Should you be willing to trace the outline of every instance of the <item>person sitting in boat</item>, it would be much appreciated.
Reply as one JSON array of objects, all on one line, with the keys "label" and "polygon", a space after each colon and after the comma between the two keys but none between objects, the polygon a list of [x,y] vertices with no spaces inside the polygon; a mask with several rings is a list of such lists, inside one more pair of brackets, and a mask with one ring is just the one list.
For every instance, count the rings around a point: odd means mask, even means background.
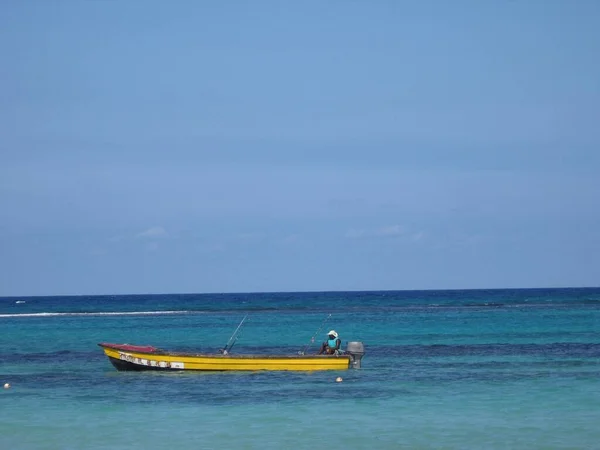
[{"label": "person sitting in boat", "polygon": [[340,340],[338,334],[335,330],[331,330],[328,334],[328,338],[322,345],[319,354],[323,354],[323,353],[331,355],[333,354],[337,354],[341,353],[341,338]]}]

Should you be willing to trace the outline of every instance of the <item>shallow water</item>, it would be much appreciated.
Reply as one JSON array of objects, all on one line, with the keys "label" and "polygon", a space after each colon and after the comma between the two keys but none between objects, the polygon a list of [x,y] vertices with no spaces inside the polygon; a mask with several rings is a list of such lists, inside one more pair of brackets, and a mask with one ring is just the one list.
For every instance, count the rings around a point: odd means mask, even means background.
[{"label": "shallow water", "polygon": [[[0,393],[0,448],[156,448],[164,446],[187,448],[596,448],[600,435],[600,289],[329,293],[16,298],[0,298],[0,382],[13,385]],[[111,342],[154,345],[162,348],[214,352],[223,346],[246,313],[248,317],[233,351],[239,353],[296,353],[309,343],[316,330],[322,328],[310,350],[315,351],[329,329],[336,328],[344,342],[360,339],[368,350],[361,370],[305,373],[117,373],[96,343]],[[343,383],[335,383],[336,376],[343,376]]]}]

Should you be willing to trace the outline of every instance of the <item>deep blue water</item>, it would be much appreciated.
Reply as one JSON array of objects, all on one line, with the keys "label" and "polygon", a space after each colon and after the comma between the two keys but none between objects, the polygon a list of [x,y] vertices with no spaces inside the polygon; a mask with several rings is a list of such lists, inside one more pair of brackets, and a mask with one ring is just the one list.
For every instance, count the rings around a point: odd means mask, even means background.
[{"label": "deep blue water", "polygon": [[[43,297],[0,298],[0,384],[10,383],[12,388],[0,390],[0,448],[156,448],[167,445],[183,448],[523,448],[596,448],[600,438],[600,320],[600,288],[566,289],[300,293]],[[239,353],[296,353],[310,343],[309,351],[315,351],[329,329],[337,329],[343,341],[361,340],[367,349],[362,369],[339,372],[291,373],[118,373],[105,358],[97,342],[111,342],[154,345],[165,349],[215,352],[224,345],[245,314],[249,314],[233,351]],[[321,331],[311,345],[311,338],[320,327]],[[344,377],[343,383],[334,383],[337,376]]]}]

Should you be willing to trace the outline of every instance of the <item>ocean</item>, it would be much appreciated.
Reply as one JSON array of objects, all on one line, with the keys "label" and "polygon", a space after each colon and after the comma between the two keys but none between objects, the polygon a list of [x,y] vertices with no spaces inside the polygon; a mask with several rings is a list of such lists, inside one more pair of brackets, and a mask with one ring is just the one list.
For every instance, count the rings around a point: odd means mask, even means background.
[{"label": "ocean", "polygon": [[[155,295],[118,296],[24,297],[0,298],[0,384],[9,383],[10,389],[0,389],[0,449],[143,449],[167,447],[181,449],[449,449],[600,449],[600,288],[579,289],[551,289]],[[344,343],[361,340],[367,349],[361,369],[305,373],[289,372],[211,373],[117,372],[96,344],[106,342],[151,345],[166,349],[217,353],[247,314],[233,353],[296,353],[306,346],[314,353],[330,329],[335,329]]]}]

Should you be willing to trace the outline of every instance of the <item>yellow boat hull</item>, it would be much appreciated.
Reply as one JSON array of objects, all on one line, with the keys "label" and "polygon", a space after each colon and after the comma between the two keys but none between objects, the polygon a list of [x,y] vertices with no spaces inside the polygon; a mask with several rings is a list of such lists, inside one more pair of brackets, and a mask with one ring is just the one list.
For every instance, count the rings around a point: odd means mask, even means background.
[{"label": "yellow boat hull", "polygon": [[165,352],[151,347],[140,347],[128,345],[112,344],[100,344],[113,366],[119,370],[156,370],[173,371],[180,370],[203,371],[303,371],[338,370],[348,370],[352,359],[350,355],[292,355],[288,356],[272,355],[213,355]]}]

